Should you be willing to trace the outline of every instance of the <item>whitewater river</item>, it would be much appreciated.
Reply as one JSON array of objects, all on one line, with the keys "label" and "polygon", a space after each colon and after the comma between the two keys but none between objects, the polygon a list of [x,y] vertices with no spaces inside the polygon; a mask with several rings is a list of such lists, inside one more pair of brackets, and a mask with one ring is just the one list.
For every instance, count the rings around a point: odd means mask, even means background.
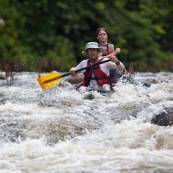
[{"label": "whitewater river", "polygon": [[[74,90],[74,86],[66,82],[51,89],[42,90],[37,81],[38,73],[22,73],[16,73],[12,84],[8,86],[4,80],[0,80],[0,173],[128,173],[173,172],[173,126],[159,126],[151,123],[152,117],[165,111],[173,110],[173,73],[138,73],[133,77],[137,84],[129,84],[121,81],[117,84],[115,94],[104,96],[98,93],[93,93],[95,98],[92,100],[83,99],[85,95],[79,93]],[[143,80],[151,83],[150,87],[143,86]]]}]

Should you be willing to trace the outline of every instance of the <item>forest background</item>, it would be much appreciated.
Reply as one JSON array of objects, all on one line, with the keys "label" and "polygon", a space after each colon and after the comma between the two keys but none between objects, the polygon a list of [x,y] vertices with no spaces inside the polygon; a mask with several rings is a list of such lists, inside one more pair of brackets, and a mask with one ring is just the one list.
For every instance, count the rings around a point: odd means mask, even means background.
[{"label": "forest background", "polygon": [[49,72],[53,70],[60,71],[68,71],[71,67],[76,65],[82,60],[87,58],[85,54],[82,54],[86,43],[90,41],[97,41],[95,33],[98,27],[104,27],[108,29],[109,33],[109,42],[122,49],[120,59],[128,69],[131,65],[137,71],[148,71],[152,72],[165,71],[173,71],[173,21],[173,11],[172,0],[158,0],[154,1],[146,0],[75,0],[42,0],[38,1],[32,0],[0,0],[0,70],[2,71],[7,63],[15,71],[28,71]]}]

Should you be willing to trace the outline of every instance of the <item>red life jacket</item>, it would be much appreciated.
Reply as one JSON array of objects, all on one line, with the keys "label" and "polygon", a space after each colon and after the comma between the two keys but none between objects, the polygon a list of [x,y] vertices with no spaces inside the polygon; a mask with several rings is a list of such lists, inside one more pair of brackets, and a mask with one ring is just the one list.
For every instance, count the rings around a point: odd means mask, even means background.
[{"label": "red life jacket", "polygon": [[[99,65],[94,67],[90,69],[87,69],[85,73],[84,74],[84,81],[82,85],[84,86],[88,86],[90,82],[90,80],[96,80],[98,85],[102,85],[101,86],[105,84],[110,84],[108,77],[109,78],[105,73],[105,72],[102,71],[100,67],[100,63]],[[91,65],[89,60],[88,59],[87,66],[90,66]],[[94,63],[98,63],[102,61],[103,60],[99,60]],[[95,77],[92,77],[92,72],[93,72]]]},{"label": "red life jacket", "polygon": [[100,46],[102,48],[102,52],[103,56],[105,56],[109,54],[114,52],[114,48],[113,44],[109,44],[109,43],[105,46],[107,46],[107,51],[104,47]]}]

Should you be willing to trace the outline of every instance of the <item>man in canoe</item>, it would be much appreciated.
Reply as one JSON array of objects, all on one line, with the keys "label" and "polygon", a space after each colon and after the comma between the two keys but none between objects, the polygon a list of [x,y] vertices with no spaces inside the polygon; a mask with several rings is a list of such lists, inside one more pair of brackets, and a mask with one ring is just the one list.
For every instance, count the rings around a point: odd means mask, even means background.
[{"label": "man in canoe", "polygon": [[[108,31],[107,29],[103,27],[99,27],[96,31],[96,37],[98,41],[98,45],[101,49],[102,48],[99,54],[99,58],[108,58],[115,55],[115,49],[113,44],[109,43],[108,42],[108,38],[109,36]],[[110,69],[110,73],[109,71],[111,85],[114,86],[123,75],[124,74],[128,72],[124,69],[123,73],[118,70],[112,69]],[[83,82],[84,78],[83,74],[79,73],[81,74],[79,74],[75,76],[71,76],[71,77],[66,79],[66,81],[72,84],[78,84],[82,82]]]},{"label": "man in canoe", "polygon": [[[119,53],[120,53],[120,49],[118,47],[114,52],[114,54],[113,54],[107,58],[101,59],[103,58],[99,58],[99,55],[101,48],[99,47],[97,42],[90,42],[86,44],[86,47],[84,51],[88,56],[88,59],[81,62],[75,67],[70,68],[70,72],[71,76],[75,76],[78,74],[74,71],[76,71],[82,68],[85,68],[92,65],[97,63],[98,65],[93,67],[93,68],[86,69],[82,71],[84,75],[84,79],[83,83],[79,86],[77,90],[81,92],[83,92],[91,90],[102,90],[106,91],[107,90],[111,90],[111,87],[109,73],[110,69],[114,69],[118,71],[123,72],[125,69],[124,65],[118,60],[116,55]],[[104,63],[103,62],[103,61],[107,61],[105,60],[110,60]]]}]

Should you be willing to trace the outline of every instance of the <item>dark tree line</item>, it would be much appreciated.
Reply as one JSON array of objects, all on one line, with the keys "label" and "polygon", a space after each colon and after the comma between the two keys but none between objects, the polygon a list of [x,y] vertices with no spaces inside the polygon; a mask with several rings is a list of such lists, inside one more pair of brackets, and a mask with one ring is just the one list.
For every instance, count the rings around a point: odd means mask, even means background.
[{"label": "dark tree line", "polygon": [[75,65],[80,61],[87,57],[81,53],[85,46],[86,42],[91,41],[97,41],[95,34],[96,29],[101,26],[107,28],[109,32],[109,42],[113,43],[116,47],[120,47],[122,51],[121,54],[121,60],[125,63],[126,67],[133,63],[137,71],[153,71],[172,70],[173,62],[173,44],[172,40],[173,36],[172,24],[173,18],[173,9],[171,0],[160,0],[156,1],[140,0],[114,0],[110,1],[96,0],[78,0],[74,1],[68,0],[43,0],[39,1],[31,0],[0,0],[0,63],[5,62],[12,63],[18,67],[18,71],[49,71],[53,70],[62,71],[67,71],[71,66]]}]

